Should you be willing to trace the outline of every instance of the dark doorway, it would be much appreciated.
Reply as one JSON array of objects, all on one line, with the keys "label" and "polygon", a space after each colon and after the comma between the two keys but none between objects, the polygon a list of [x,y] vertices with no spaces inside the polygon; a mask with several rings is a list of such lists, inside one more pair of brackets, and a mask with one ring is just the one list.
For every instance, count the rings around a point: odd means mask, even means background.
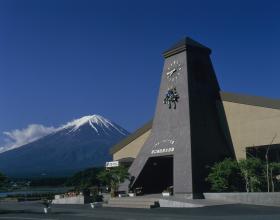
[{"label": "dark doorway", "polygon": [[171,186],[173,186],[173,156],[162,156],[160,157],[152,157],[148,159],[133,187],[134,188],[142,187],[143,189],[143,194],[159,193],[163,192],[166,189]]}]

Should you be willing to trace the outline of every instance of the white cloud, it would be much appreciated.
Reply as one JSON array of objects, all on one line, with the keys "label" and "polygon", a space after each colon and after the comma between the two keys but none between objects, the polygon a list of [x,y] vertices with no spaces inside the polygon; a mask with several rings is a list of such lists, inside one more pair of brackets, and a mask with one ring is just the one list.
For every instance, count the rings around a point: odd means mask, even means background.
[{"label": "white cloud", "polygon": [[42,125],[38,124],[30,124],[25,128],[21,129],[17,129],[10,131],[3,132],[3,134],[7,137],[5,146],[0,147],[0,153],[4,152],[5,151],[20,147],[21,146],[34,141],[57,130],[56,128],[52,127],[46,127]]}]

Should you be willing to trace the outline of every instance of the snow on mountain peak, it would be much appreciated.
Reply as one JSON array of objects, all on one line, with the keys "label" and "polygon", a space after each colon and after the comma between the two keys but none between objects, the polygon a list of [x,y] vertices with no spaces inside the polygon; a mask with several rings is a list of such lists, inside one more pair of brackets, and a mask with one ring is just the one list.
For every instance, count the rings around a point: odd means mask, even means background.
[{"label": "snow on mountain peak", "polygon": [[66,125],[62,126],[62,129],[68,128],[72,128],[70,132],[73,132],[77,130],[82,126],[88,123],[98,134],[99,132],[97,126],[100,127],[107,127],[105,128],[110,129],[112,128],[116,130],[122,134],[125,135],[124,131],[120,130],[116,125],[107,119],[99,115],[87,115],[89,116],[84,116],[80,118],[67,123]]}]

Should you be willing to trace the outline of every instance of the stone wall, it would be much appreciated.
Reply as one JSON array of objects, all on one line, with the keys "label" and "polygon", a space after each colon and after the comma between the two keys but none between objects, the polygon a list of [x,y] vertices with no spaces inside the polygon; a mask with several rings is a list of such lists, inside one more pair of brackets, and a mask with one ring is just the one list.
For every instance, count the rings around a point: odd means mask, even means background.
[{"label": "stone wall", "polygon": [[59,195],[56,195],[55,198],[52,203],[55,204],[84,204],[89,203],[89,198],[86,197],[86,198],[82,195],[68,197],[64,197]]},{"label": "stone wall", "polygon": [[260,205],[275,206],[280,206],[280,192],[269,193],[261,192],[257,192],[255,193],[204,193],[204,195],[205,199],[218,200],[241,203],[250,204]]}]

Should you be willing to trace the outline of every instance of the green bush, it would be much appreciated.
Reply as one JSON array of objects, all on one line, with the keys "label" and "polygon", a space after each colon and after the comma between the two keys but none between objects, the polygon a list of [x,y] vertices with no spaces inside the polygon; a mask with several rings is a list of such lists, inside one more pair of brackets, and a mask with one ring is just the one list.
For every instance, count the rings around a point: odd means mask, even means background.
[{"label": "green bush", "polygon": [[206,180],[207,181],[211,184],[211,191],[222,192],[243,191],[242,182],[242,178],[240,174],[240,170],[236,161],[229,158],[227,158],[223,161],[218,163],[216,163],[210,168],[210,172]]},{"label": "green bush", "polygon": [[118,190],[119,184],[123,182],[127,179],[129,179],[129,175],[128,170],[127,168],[123,166],[118,166],[120,167],[114,167],[110,169],[101,171],[98,175],[97,178],[105,185],[110,187],[111,191],[111,196],[114,197],[116,196]]},{"label": "green bush", "polygon": [[280,191],[280,178],[279,180],[280,174],[280,163],[277,163],[273,162],[269,164],[269,174],[271,182],[271,190],[272,192],[279,191]]},{"label": "green bush", "polygon": [[77,188],[78,190],[90,187],[96,185],[96,186],[100,185],[100,182],[98,178],[97,177],[98,173],[102,171],[105,168],[101,168],[97,167],[98,168],[91,168],[78,172],[68,179],[66,183],[66,186],[73,186]]},{"label": "green bush", "polygon": [[253,158],[249,158],[240,160],[239,162],[228,158],[220,162],[214,164],[210,169],[209,175],[205,180],[211,184],[211,190],[218,192],[230,192],[239,191],[254,192],[267,191],[267,187],[268,183],[270,184],[272,191],[280,191],[280,183],[279,179],[280,169],[280,163],[269,163],[269,179],[267,182],[267,177],[266,166],[265,162],[257,158]]},{"label": "green bush", "polygon": [[238,164],[243,178],[245,182],[245,187],[247,192],[259,192],[263,190],[262,188],[263,184],[265,181],[264,164],[260,159],[254,158],[246,158],[248,159],[244,159],[240,160]]}]

